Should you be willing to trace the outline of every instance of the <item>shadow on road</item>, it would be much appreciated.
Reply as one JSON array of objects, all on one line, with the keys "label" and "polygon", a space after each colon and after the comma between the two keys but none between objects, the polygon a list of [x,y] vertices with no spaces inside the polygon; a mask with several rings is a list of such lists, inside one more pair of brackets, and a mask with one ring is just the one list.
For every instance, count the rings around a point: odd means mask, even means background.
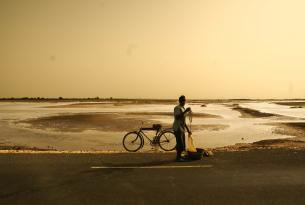
[{"label": "shadow on road", "polygon": [[100,165],[108,167],[140,167],[151,166],[155,166],[166,165],[171,164],[175,162],[172,158],[171,160],[154,161],[142,162],[130,162],[118,163],[112,162],[114,163],[101,163]]}]

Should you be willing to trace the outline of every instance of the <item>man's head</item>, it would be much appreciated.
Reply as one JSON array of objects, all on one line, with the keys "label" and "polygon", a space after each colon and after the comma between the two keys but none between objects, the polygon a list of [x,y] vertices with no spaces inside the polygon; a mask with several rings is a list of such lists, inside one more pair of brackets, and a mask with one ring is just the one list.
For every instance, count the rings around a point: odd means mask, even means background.
[{"label": "man's head", "polygon": [[186,99],[184,95],[181,95],[179,98],[179,104],[182,106],[184,106],[186,101]]}]

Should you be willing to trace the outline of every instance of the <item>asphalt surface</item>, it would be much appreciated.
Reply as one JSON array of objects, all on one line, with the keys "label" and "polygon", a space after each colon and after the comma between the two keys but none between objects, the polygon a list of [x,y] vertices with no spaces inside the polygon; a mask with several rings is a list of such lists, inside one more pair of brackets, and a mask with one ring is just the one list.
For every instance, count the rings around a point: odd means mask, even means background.
[{"label": "asphalt surface", "polygon": [[174,154],[159,154],[153,153],[125,154],[0,154],[0,201],[0,205],[19,204],[74,204],[90,205],[99,204],[238,204],[305,204],[305,151],[279,150],[267,150],[243,152],[233,152],[229,153],[221,152],[215,153],[216,156],[197,161],[182,163],[174,162]]}]

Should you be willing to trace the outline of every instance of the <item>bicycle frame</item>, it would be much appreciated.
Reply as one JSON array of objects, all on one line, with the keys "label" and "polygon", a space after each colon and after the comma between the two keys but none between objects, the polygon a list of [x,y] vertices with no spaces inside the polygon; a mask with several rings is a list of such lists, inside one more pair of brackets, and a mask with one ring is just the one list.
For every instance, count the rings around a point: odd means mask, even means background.
[{"label": "bicycle frame", "polygon": [[160,136],[160,132],[161,134],[162,132],[158,130],[156,131],[156,135],[154,136],[152,140],[145,134],[143,130],[152,131],[154,131],[152,129],[148,130],[150,129],[142,129],[142,128],[138,131],[138,135],[140,135],[143,139],[143,141],[145,137],[150,143],[153,143],[155,138]]},{"label": "bicycle frame", "polygon": [[[145,138],[150,142],[151,147],[159,146],[165,151],[170,151],[172,150],[176,147],[174,146],[169,149],[168,147],[164,147],[164,144],[166,144],[170,142],[169,138],[170,139],[176,138],[172,136],[168,137],[170,138],[166,137],[169,136],[164,134],[167,133],[172,133],[169,135],[174,135],[172,128],[163,128],[154,126],[151,128],[142,128],[142,126],[139,130],[130,132],[125,135],[123,139],[123,144],[124,148],[128,151],[134,152],[137,151],[142,148],[145,144]],[[136,149],[132,148],[130,150],[125,142],[126,137],[130,135],[134,135],[135,134],[137,135],[135,136],[129,140],[129,144],[130,142],[132,146],[135,142],[139,143],[138,140],[140,140],[140,145]],[[146,131],[155,131],[155,135],[151,138],[152,134],[146,134],[145,130]],[[162,137],[162,142],[160,141],[161,139]]]},{"label": "bicycle frame", "polygon": [[[143,142],[142,148],[144,145],[144,139],[146,138],[150,143],[151,144],[156,143],[154,142],[157,138],[158,141],[158,137],[159,139],[161,135],[165,132],[170,130],[172,129],[161,129],[157,130],[149,128],[140,128],[139,132],[138,130],[138,136],[139,134],[141,138],[142,136]],[[153,136],[152,140],[143,132],[146,131],[156,131],[156,133],[154,137]]]}]

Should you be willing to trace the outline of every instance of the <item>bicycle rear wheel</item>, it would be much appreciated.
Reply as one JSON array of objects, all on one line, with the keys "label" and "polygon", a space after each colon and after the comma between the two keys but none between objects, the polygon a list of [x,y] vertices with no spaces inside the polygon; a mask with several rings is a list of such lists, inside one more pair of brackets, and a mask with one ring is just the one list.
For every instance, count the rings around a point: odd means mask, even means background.
[{"label": "bicycle rear wheel", "polygon": [[125,135],[123,139],[123,145],[126,150],[130,152],[135,152],[139,150],[143,145],[143,139],[138,133],[134,131],[135,132],[130,132]]},{"label": "bicycle rear wheel", "polygon": [[176,147],[176,138],[173,131],[167,131],[163,132],[160,136],[159,140],[159,144],[160,148],[164,150],[165,151],[171,151],[175,149]]}]

